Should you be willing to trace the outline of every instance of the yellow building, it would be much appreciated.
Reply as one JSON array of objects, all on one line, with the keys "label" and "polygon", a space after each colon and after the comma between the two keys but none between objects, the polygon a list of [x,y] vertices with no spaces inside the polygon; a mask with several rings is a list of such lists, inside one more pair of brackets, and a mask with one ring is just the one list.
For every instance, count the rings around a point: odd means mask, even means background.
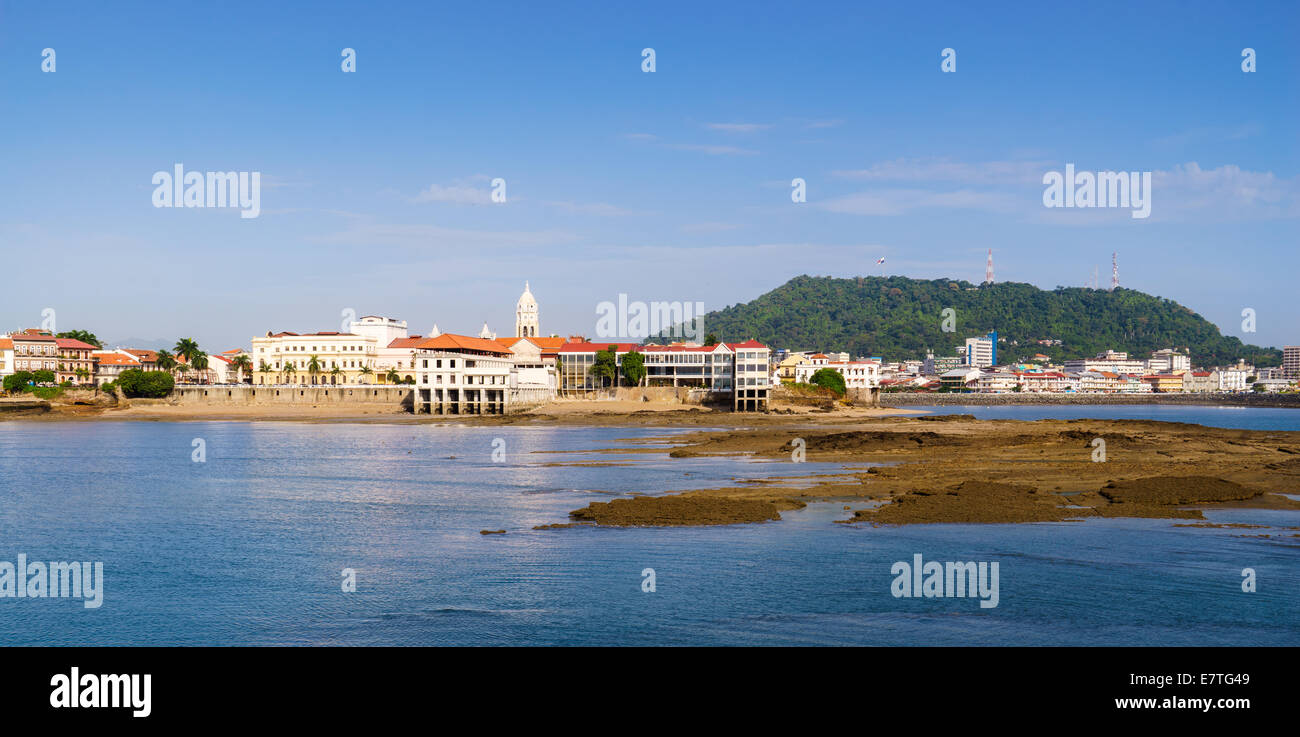
[{"label": "yellow building", "polygon": [[796,367],[810,359],[801,354],[790,354],[779,363],[776,372],[776,376],[781,383],[795,383]]},{"label": "yellow building", "polygon": [[1151,386],[1153,391],[1158,393],[1183,392],[1183,376],[1180,374],[1162,374],[1150,374],[1142,376],[1141,380]]},{"label": "yellow building", "polygon": [[378,347],[374,338],[350,333],[328,332],[301,334],[290,332],[270,333],[253,339],[251,353],[254,385],[286,384],[303,386],[377,383],[375,372]]}]

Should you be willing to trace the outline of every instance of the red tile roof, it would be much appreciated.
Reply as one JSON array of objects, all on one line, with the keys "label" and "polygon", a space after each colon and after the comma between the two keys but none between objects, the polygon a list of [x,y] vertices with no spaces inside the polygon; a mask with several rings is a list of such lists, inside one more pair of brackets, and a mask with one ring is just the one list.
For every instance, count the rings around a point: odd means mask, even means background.
[{"label": "red tile roof", "polygon": [[494,340],[446,333],[436,337],[423,339],[416,344],[416,348],[432,350],[459,351],[472,351],[507,357],[511,352]]},{"label": "red tile roof", "polygon": [[122,349],[138,358],[143,362],[156,362],[158,358],[158,354],[156,351],[143,349]]},{"label": "red tile roof", "polygon": [[0,337],[0,350],[13,349],[14,345],[11,339],[7,338]]},{"label": "red tile roof", "polygon": [[141,362],[132,357],[113,351],[106,352],[96,352],[91,355],[97,359],[101,366],[139,366]]},{"label": "red tile roof", "polygon": [[97,350],[96,346],[88,344],[79,340],[64,338],[56,338],[57,347],[64,348]]},{"label": "red tile roof", "polygon": [[416,335],[405,338],[397,338],[390,342],[387,347],[390,348],[414,348],[418,346],[418,344],[424,340],[423,336]]}]

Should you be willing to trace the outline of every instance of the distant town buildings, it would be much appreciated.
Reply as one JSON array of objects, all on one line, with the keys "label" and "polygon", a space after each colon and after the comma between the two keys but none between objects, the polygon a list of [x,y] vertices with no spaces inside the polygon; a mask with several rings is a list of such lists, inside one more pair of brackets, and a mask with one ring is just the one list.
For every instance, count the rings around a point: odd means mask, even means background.
[{"label": "distant town buildings", "polygon": [[[542,336],[538,303],[527,281],[515,305],[515,336],[499,337],[484,323],[478,337],[443,332],[435,325],[428,336],[410,335],[405,320],[371,314],[349,322],[346,331],[272,332],[251,339],[249,349],[233,348],[214,354],[196,354],[193,360],[138,348],[101,349],[77,339],[59,337],[41,329],[28,329],[0,336],[0,377],[19,372],[49,372],[57,384],[99,386],[118,381],[123,371],[168,369],[180,383],[315,387],[395,384],[413,386],[416,412],[449,414],[506,412],[509,407],[543,401],[556,395],[585,396],[625,387],[624,360],[633,351],[641,356],[644,373],[638,386],[686,388],[730,399],[737,410],[765,410],[772,385],[811,382],[819,370],[838,372],[849,390],[1011,393],[1198,394],[1295,391],[1300,374],[1300,346],[1284,346],[1281,366],[1256,367],[1241,360],[1229,366],[1196,366],[1186,349],[1166,348],[1153,351],[1145,360],[1114,350],[1058,363],[1042,352],[999,363],[999,343],[1013,351],[1020,341],[1000,339],[996,330],[967,338],[948,355],[885,362],[880,356],[857,356],[816,346],[789,346],[775,350],[756,340],[705,345],[683,341],[667,344],[591,341],[579,336]],[[593,373],[600,352],[614,347],[615,377]],[[1030,349],[1062,346],[1058,338],[1023,340]]]}]

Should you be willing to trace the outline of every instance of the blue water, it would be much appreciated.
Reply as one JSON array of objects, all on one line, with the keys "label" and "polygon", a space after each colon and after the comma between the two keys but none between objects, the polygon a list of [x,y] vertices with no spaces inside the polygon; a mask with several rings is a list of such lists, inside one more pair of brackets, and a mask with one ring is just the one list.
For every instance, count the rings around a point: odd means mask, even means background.
[{"label": "blue water", "polygon": [[[74,422],[0,422],[0,560],[97,560],[105,562],[105,603],[94,611],[71,599],[0,599],[0,644],[11,645],[81,644],[144,645],[273,644],[522,645],[1035,644],[1233,645],[1300,644],[1300,538],[1244,538],[1280,530],[1176,528],[1170,520],[1111,520],[1023,525],[846,526],[841,504],[816,504],[768,524],[703,528],[533,530],[611,492],[660,492],[743,483],[743,479],[831,471],[841,466],[715,458],[671,459],[664,453],[572,453],[666,434],[665,429],[477,427],[369,424]],[[981,610],[976,599],[899,599],[890,595],[891,565],[916,553],[935,561],[999,561],[1000,606]],[[1206,513],[1213,521],[1300,526],[1297,512],[1233,510]],[[1241,592],[1241,569],[1256,569],[1258,592]],[[356,570],[357,592],[341,591],[343,568]],[[640,590],[644,568],[655,569],[656,592]],[[195,437],[206,443],[206,463],[191,461]],[[593,461],[635,465],[592,467],[543,465]],[[504,463],[492,462],[493,448],[504,450]],[[479,535],[483,529],[507,529],[506,535]]]}]

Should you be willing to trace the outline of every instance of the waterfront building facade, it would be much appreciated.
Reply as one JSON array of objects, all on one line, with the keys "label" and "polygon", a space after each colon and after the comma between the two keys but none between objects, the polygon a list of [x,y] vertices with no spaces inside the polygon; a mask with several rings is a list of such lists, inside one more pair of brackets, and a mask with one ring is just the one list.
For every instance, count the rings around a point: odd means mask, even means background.
[{"label": "waterfront building facade", "polygon": [[363,369],[370,369],[372,379],[378,354],[375,338],[351,333],[323,332],[302,334],[291,332],[272,333],[268,331],[265,336],[252,338],[254,385],[288,384],[306,386],[370,383]]},{"label": "waterfront building facade", "polygon": [[508,411],[510,400],[510,381],[513,364],[511,351],[494,340],[444,333],[436,337],[423,339],[415,348],[416,374],[417,378],[413,407],[415,414],[503,414]]},{"label": "waterfront building facade", "polygon": [[[616,367],[621,371],[623,356],[634,351],[642,355],[646,373],[643,386],[692,387],[706,389],[715,394],[730,394],[733,401],[733,410],[766,410],[771,379],[768,370],[770,349],[757,341],[752,340],[740,343],[721,343],[711,346],[678,343],[666,346],[611,342],[568,342],[558,350],[562,366],[559,390],[566,394],[587,394],[606,387],[590,373],[598,352],[614,346]],[[614,385],[621,386],[624,382],[620,374]]]}]

